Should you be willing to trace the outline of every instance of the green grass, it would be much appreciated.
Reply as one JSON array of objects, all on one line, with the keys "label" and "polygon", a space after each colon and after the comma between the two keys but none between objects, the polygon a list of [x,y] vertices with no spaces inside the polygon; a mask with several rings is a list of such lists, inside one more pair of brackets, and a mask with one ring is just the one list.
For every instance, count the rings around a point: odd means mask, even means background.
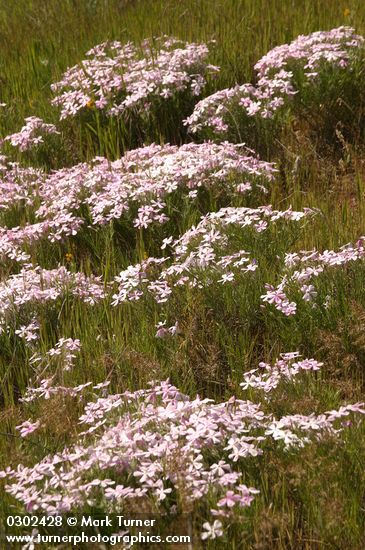
[{"label": "green grass", "polygon": [[[274,413],[319,412],[363,399],[365,376],[365,320],[364,265],[355,265],[344,274],[336,269],[321,280],[319,291],[324,297],[329,289],[336,288],[336,304],[328,311],[312,311],[304,304],[292,320],[260,308],[260,295],[263,282],[278,282],[279,272],[274,256],[289,249],[335,249],[364,233],[364,143],[344,143],[334,155],[319,150],[305,133],[289,127],[277,139],[277,150],[271,159],[278,162],[280,173],[265,202],[282,209],[291,204],[296,211],[308,206],[319,208],[319,214],[298,232],[277,231],[267,236],[267,241],[252,243],[264,269],[248,283],[242,280],[236,287],[209,287],[199,292],[181,290],[174,302],[159,309],[152,301],[115,308],[100,305],[90,308],[68,297],[54,307],[42,306],[41,352],[47,350],[62,336],[80,338],[83,348],[74,370],[65,375],[64,384],[76,385],[91,380],[97,383],[110,378],[114,392],[143,387],[151,379],[170,379],[183,391],[223,400],[238,391],[243,371],[256,367],[259,360],[274,360],[279,352],[296,350],[326,363],[318,377],[275,397]],[[333,0],[105,0],[19,0],[12,2],[0,1],[0,46],[1,50],[0,101],[9,104],[0,114],[0,137],[20,129],[24,116],[35,115],[57,123],[57,112],[50,104],[50,84],[58,79],[66,68],[78,62],[90,47],[107,39],[139,40],[164,33],[195,41],[217,40],[210,60],[222,68],[219,76],[210,82],[206,93],[253,79],[252,64],[272,47],[315,30],[326,30],[346,23],[354,26],[359,33],[365,33],[365,8],[362,0],[350,0],[342,4]],[[274,448],[258,461],[245,462],[247,484],[260,488],[261,494],[247,513],[247,521],[233,524],[223,540],[210,544],[208,548],[257,549],[360,549],[365,546],[364,529],[365,470],[363,466],[365,428],[360,426],[346,432],[345,443],[329,439],[317,443],[298,453],[278,453]],[[45,448],[55,453],[73,440],[82,402],[72,410],[68,402],[58,402],[42,408],[33,407],[24,412],[17,399],[24,390],[31,375],[29,351],[10,333],[0,335],[1,411],[0,445],[1,467],[20,462],[31,464],[45,455]],[[135,235],[126,225],[115,223],[92,234],[85,231],[61,246],[45,244],[32,252],[34,261],[49,268],[61,263],[74,270],[98,273],[108,280],[123,267],[157,251],[161,235],[147,230]],[[76,121],[61,123],[62,137],[23,158],[30,163],[49,169],[87,160],[98,154],[117,158],[134,143],[129,131],[114,119],[98,128],[91,112],[91,128]],[[31,416],[49,419],[47,429],[34,438],[35,446],[16,437],[15,425]],[[172,342],[156,341],[154,325],[164,313],[172,321],[179,317],[184,333]],[[159,128],[152,127],[146,141],[184,140],[184,136],[176,136],[174,122],[167,113]],[[200,212],[184,207],[173,218],[170,228],[180,234],[198,220]],[[31,218],[33,212],[14,212],[5,222],[15,224]],[[0,518],[14,510],[10,497],[2,496]],[[210,197],[201,209],[208,212],[214,199]],[[65,253],[72,253],[72,262],[66,262]],[[58,414],[51,414],[52,407],[59,407]],[[15,160],[21,157],[7,149]],[[0,266],[3,278],[7,268]],[[351,10],[346,18],[344,8]]]}]

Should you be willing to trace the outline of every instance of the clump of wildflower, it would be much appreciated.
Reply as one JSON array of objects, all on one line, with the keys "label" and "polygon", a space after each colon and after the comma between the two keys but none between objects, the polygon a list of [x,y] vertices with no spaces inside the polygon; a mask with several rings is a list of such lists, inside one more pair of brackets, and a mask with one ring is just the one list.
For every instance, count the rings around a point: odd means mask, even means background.
[{"label": "clump of wildflower", "polygon": [[61,338],[54,347],[47,351],[47,356],[51,358],[57,357],[61,362],[63,370],[66,371],[70,370],[72,368],[75,357],[76,359],[76,354],[80,349],[80,339]]},{"label": "clump of wildflower", "polygon": [[[151,382],[150,388],[100,397],[88,403],[79,421],[83,427],[76,444],[56,454],[47,456],[32,467],[20,465],[0,472],[0,477],[7,480],[6,491],[23,504],[27,511],[33,513],[61,514],[90,506],[97,507],[108,505],[109,510],[119,511],[128,508],[130,501],[137,501],[142,505],[166,510],[166,500],[172,508],[178,501],[190,506],[207,498],[218,506],[210,512],[224,520],[249,506],[259,490],[245,485],[237,465],[243,461],[251,460],[265,452],[265,441],[285,448],[302,447],[325,434],[339,435],[345,428],[351,414],[365,414],[364,403],[351,404],[316,415],[287,415],[277,418],[272,413],[264,413],[259,404],[232,396],[227,402],[219,403],[198,397],[191,398],[183,394],[167,380],[161,383]],[[262,388],[261,383],[265,382],[267,393],[275,389],[277,374],[289,380],[300,370],[317,370],[321,364],[312,359],[298,360],[298,352],[283,354],[273,368],[265,364],[266,375],[252,383],[251,374],[247,373],[249,385],[253,390]],[[207,522],[204,526],[203,539],[222,536],[222,522],[216,519],[212,526]],[[26,435],[37,428],[36,424],[29,421],[17,427]]]},{"label": "clump of wildflower", "polygon": [[[355,244],[349,243],[343,246],[337,251],[331,250],[327,250],[320,252],[316,250],[291,253],[285,254],[283,272],[280,283],[275,287],[269,284],[265,285],[266,293],[261,296],[261,299],[268,304],[273,304],[276,309],[288,316],[294,315],[297,310],[297,303],[289,300],[288,296],[296,291],[301,293],[303,301],[315,306],[318,293],[313,283],[316,278],[321,276],[322,273],[335,270],[358,261],[363,261],[365,257],[365,237],[360,237]],[[324,308],[328,308],[331,301],[331,296],[327,295],[323,305]]]},{"label": "clump of wildflower", "polygon": [[281,358],[277,360],[273,366],[263,362],[260,363],[258,368],[249,371],[244,374],[244,382],[240,384],[243,389],[254,388],[262,391],[266,394],[270,394],[283,380],[292,381],[300,372],[307,371],[318,371],[323,364],[313,359],[297,360],[292,362],[299,357],[299,353],[295,352],[288,354],[282,354]]},{"label": "clump of wildflower", "polygon": [[[9,323],[13,322],[14,318],[18,318],[19,312],[23,311],[30,315],[34,316],[40,306],[44,307],[45,303],[53,303],[63,296],[70,295],[89,305],[93,305],[105,297],[104,286],[100,278],[92,276],[88,277],[81,273],[71,273],[62,266],[52,270],[42,269],[39,265],[36,269],[23,268],[17,275],[12,275],[7,279],[0,283],[0,333],[8,328]],[[19,335],[26,335],[29,327],[23,326]],[[30,329],[34,332],[36,326],[32,325]]]},{"label": "clump of wildflower", "polygon": [[93,390],[94,393],[100,389],[103,393],[110,382],[108,381],[96,385],[92,385],[92,382],[88,382],[75,386],[54,385],[54,375],[53,377],[41,379],[38,387],[29,386],[24,395],[20,398],[20,402],[25,403],[30,403],[40,399],[48,400],[55,395],[61,395],[65,396],[78,397],[83,394],[85,389]]},{"label": "clump of wildflower", "polygon": [[206,83],[207,75],[219,69],[207,62],[209,50],[205,44],[200,44],[184,42],[171,37],[163,36],[152,40],[146,40],[138,47],[131,43],[123,44],[117,41],[105,42],[96,46],[87,52],[85,60],[66,71],[61,80],[50,87],[57,94],[51,103],[61,107],[61,119],[74,116],[85,108],[94,108],[105,111],[110,116],[123,115],[131,111],[143,114],[155,105],[184,92],[198,97]]},{"label": "clump of wildflower", "polygon": [[45,176],[41,170],[36,168],[20,166],[18,163],[9,161],[6,156],[0,154],[0,211],[4,211],[10,208],[18,205],[31,206],[38,195],[39,187]]},{"label": "clump of wildflower", "polygon": [[24,119],[26,123],[19,132],[9,135],[4,138],[4,141],[9,141],[13,147],[18,147],[21,152],[27,151],[43,142],[43,134],[59,134],[55,126],[56,125],[45,123],[41,118],[32,116]]},{"label": "clump of wildflower", "polygon": [[[223,196],[234,196],[251,193],[265,193],[273,180],[276,170],[273,164],[259,160],[255,154],[243,145],[227,143],[215,144],[210,142],[201,144],[187,144],[180,147],[167,145],[161,146],[154,144],[128,152],[125,156],[114,162],[98,157],[93,162],[79,164],[71,168],[61,169],[49,174],[25,172],[16,166],[4,166],[4,191],[3,208],[8,209],[14,202],[30,204],[37,202],[36,222],[19,227],[0,228],[0,257],[25,263],[30,259],[30,253],[24,251],[24,246],[32,246],[38,241],[46,238],[53,243],[77,234],[85,224],[85,216],[80,212],[89,211],[93,226],[104,225],[112,220],[133,215],[132,222],[137,229],[147,228],[153,224],[163,224],[169,219],[166,213],[166,198],[181,190],[189,201],[195,201],[201,188]],[[71,256],[66,255],[66,262],[70,261]]]},{"label": "clump of wildflower", "polygon": [[[284,211],[273,210],[270,205],[256,208],[240,207],[223,208],[216,212],[211,212],[201,218],[200,223],[192,227],[176,240],[166,238],[161,248],[170,246],[173,255],[168,258],[149,258],[122,271],[115,279],[119,291],[112,296],[112,305],[117,305],[126,301],[139,301],[144,294],[151,294],[158,303],[162,304],[168,301],[178,287],[201,288],[215,282],[226,284],[232,283],[240,277],[245,276],[250,277],[259,267],[257,259],[252,258],[249,251],[238,249],[236,232],[242,237],[242,233],[252,231],[261,235],[271,224],[297,222],[315,214],[310,208],[298,213],[290,208]],[[166,333],[164,327],[158,327],[161,335]],[[156,270],[161,271],[156,279]],[[226,254],[227,250],[232,250],[232,254]]]},{"label": "clump of wildflower", "polygon": [[[289,44],[280,45],[272,49],[255,64],[257,84],[244,84],[216,92],[200,101],[185,122],[190,132],[195,133],[208,129],[218,135],[225,135],[228,130],[234,131],[240,120],[246,120],[246,124],[253,118],[265,120],[273,118],[275,114],[284,108],[290,108],[294,96],[298,95],[299,101],[303,101],[303,92],[306,87],[314,88],[317,81],[327,69],[347,72],[349,78],[353,79],[352,71],[363,50],[364,37],[357,35],[351,27],[341,27],[326,31],[315,32],[305,36],[301,35]],[[338,88],[338,77],[335,81]]]}]

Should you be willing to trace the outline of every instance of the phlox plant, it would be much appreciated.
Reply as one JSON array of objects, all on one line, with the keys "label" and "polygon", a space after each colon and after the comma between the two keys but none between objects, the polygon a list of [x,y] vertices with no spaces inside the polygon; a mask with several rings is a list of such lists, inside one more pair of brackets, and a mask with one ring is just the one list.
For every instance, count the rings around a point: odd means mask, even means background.
[{"label": "phlox plant", "polygon": [[120,129],[122,144],[128,146],[141,144],[147,139],[151,141],[162,136],[169,141],[180,142],[183,135],[183,127],[175,122],[181,119],[181,114],[189,112],[202,91],[210,74],[215,73],[220,69],[208,63],[208,48],[206,44],[200,44],[184,42],[172,37],[162,36],[149,40],[144,40],[140,46],[129,43],[124,45],[118,41],[105,42],[96,46],[87,52],[87,59],[68,69],[59,81],[52,84],[52,89],[55,94],[52,104],[60,107],[60,120],[81,115],[84,124],[100,140],[103,130],[110,118],[117,117],[119,121],[113,130]]},{"label": "phlox plant", "polygon": [[[361,238],[354,242],[346,244],[339,249],[321,251],[315,250],[286,254],[282,259],[281,275],[277,276],[268,283],[263,283],[265,291],[261,296],[262,307],[267,324],[268,333],[276,335],[284,346],[290,341],[298,345],[300,341],[308,352],[328,345],[330,334],[336,334],[334,340],[338,342],[336,362],[341,363],[341,356],[346,357],[349,364],[361,366],[364,355],[361,338],[356,327],[360,326],[364,300],[362,289],[362,282],[364,275],[364,240]],[[352,373],[362,383],[364,372],[359,368]],[[335,375],[342,378],[344,372],[340,368]]]},{"label": "phlox plant", "polygon": [[[276,168],[272,163],[262,161],[243,145],[236,145],[225,142],[221,144],[207,142],[202,144],[187,144],[180,147],[168,145],[162,146],[154,144],[130,151],[120,159],[112,162],[99,156],[88,163],[81,163],[70,168],[59,169],[50,173],[21,168],[16,164],[4,162],[3,183],[4,194],[0,201],[4,225],[11,220],[11,213],[14,208],[23,209],[23,218],[30,220],[21,226],[2,227],[0,234],[0,249],[3,259],[23,263],[29,261],[39,242],[47,240],[53,243],[63,242],[69,237],[73,238],[84,229],[83,234],[95,233],[100,226],[105,226],[114,222],[115,234],[119,225],[123,223],[121,234],[132,233],[130,249],[135,241],[134,229],[139,231],[166,224],[172,217],[175,221],[165,231],[176,229],[176,224],[186,223],[189,217],[188,212],[194,212],[195,219],[199,212],[235,200],[242,202],[254,201],[267,193],[274,179]],[[181,210],[180,221],[177,214]]]},{"label": "phlox plant", "polygon": [[[167,255],[159,258],[148,258],[141,262],[130,266],[115,277],[116,286],[112,299],[112,306],[131,312],[135,329],[140,325],[140,318],[148,316],[156,326],[154,337],[161,341],[155,344],[162,358],[166,353],[172,357],[180,356],[183,370],[188,369],[191,381],[206,385],[204,373],[213,357],[196,355],[194,342],[197,337],[205,346],[218,346],[220,359],[213,368],[212,385],[219,393],[219,384],[237,363],[250,353],[252,344],[250,340],[256,329],[266,326],[261,317],[261,291],[274,265],[283,259],[288,242],[294,243],[299,238],[302,226],[309,222],[315,213],[310,210],[304,212],[276,211],[267,206],[255,209],[231,207],[210,213],[178,239],[166,238],[161,246]],[[228,351],[240,337],[240,344],[233,356]],[[211,329],[220,326],[213,337]]]},{"label": "phlox plant", "polygon": [[59,134],[54,124],[48,124],[38,117],[27,117],[25,120],[26,123],[19,132],[9,135],[4,138],[4,141],[9,141],[12,146],[19,148],[19,151],[23,152],[35,147],[44,142],[43,134]]},{"label": "phlox plant", "polygon": [[[15,470],[10,467],[0,473],[5,483],[5,490],[30,513],[41,512],[56,514],[89,510],[95,512],[121,512],[142,509],[147,513],[157,510],[168,522],[176,513],[187,512],[199,518],[205,513],[212,522],[219,521],[224,530],[216,528],[214,534],[221,537],[231,524],[244,519],[246,510],[260,493],[260,489],[245,484],[250,478],[239,473],[237,469],[242,462],[259,467],[262,456],[273,447],[284,449],[287,454],[295,453],[327,437],[336,440],[346,428],[346,421],[350,418],[359,424],[365,411],[363,403],[356,403],[317,414],[285,414],[279,417],[275,414],[275,394],[282,384],[296,385],[297,379],[321,368],[323,364],[313,359],[302,359],[298,352],[282,353],[273,365],[260,363],[259,368],[245,374],[241,387],[243,392],[250,390],[254,400],[241,399],[234,396],[222,404],[196,396],[193,400],[182,393],[167,380],[159,383],[151,381],[150,388],[116,394],[108,394],[107,384],[100,384],[93,387],[95,398],[87,403],[79,419],[80,429],[76,442],[59,453],[44,456],[41,461],[31,467],[20,465]],[[17,426],[22,438],[32,438],[40,427],[40,422],[33,423],[30,419]],[[44,383],[42,393],[29,389],[27,402],[31,391],[38,400],[51,398]],[[202,540],[214,537],[209,523],[200,526]],[[89,385],[85,384],[72,394],[74,397]],[[267,407],[256,400],[261,395]],[[98,391],[104,391],[104,396],[98,396]]]},{"label": "phlox plant", "polygon": [[[343,133],[343,139],[360,137],[364,110],[363,80],[364,38],[348,27],[341,27],[328,31],[318,31],[306,36],[300,36],[291,43],[278,46],[272,49],[255,64],[256,82],[236,86],[232,88],[216,92],[200,101],[185,122],[191,133],[212,137],[230,136],[232,140],[243,140],[259,149],[266,144],[266,153],[274,150],[274,143],[269,134],[275,134],[279,140],[281,130],[288,124],[294,124],[304,131],[309,130],[318,141],[324,140],[328,143],[336,139],[336,130]],[[264,136],[268,141],[262,143]]]},{"label": "phlox plant", "polygon": [[280,128],[288,117],[289,112],[285,106],[285,100],[281,97],[272,99],[272,106],[267,106],[271,92],[261,91],[251,84],[237,85],[233,87],[218,91],[198,102],[193,111],[184,121],[189,133],[199,139],[209,139],[218,141],[229,138],[231,142],[245,142],[265,157],[273,153],[275,141],[275,135],[279,140],[280,134]]},{"label": "phlox plant", "polygon": [[[104,281],[94,275],[86,276],[82,273],[59,266],[53,270],[33,269],[27,264],[19,273],[8,278],[2,286],[1,316],[4,334],[3,338],[8,339],[12,334],[32,348],[38,329],[38,317],[51,316],[51,310],[56,310],[63,298],[68,305],[65,312],[77,308],[73,303],[75,299],[85,303],[85,307],[103,304],[107,307],[118,308],[122,306],[122,315],[134,321],[124,322],[125,327],[132,326],[137,335],[145,331],[150,342],[169,334],[175,341],[160,345],[162,356],[166,354],[165,348],[171,346],[171,354],[180,341],[190,342],[192,317],[189,305],[195,303],[195,310],[208,311],[226,328],[220,335],[229,342],[234,338],[240,326],[233,328],[233,319],[244,318],[250,333],[257,324],[260,307],[260,295],[264,290],[264,284],[273,265],[285,253],[288,241],[294,242],[300,235],[300,227],[315,214],[309,209],[298,213],[290,209],[280,212],[267,206],[254,209],[246,207],[232,207],[209,213],[180,237],[174,240],[172,236],[164,239],[160,257],[147,257],[137,264],[128,266],[113,279]],[[192,380],[200,380],[202,372],[199,368],[192,376]],[[217,380],[224,376],[224,370],[218,369]],[[148,318],[149,327],[146,331],[144,324]],[[246,343],[241,350],[242,354],[246,353]],[[42,321],[41,331],[47,329]]]},{"label": "phlox plant", "polygon": [[[263,301],[273,305],[277,310],[282,312],[286,315],[295,315],[297,304],[293,302],[293,306],[290,311],[286,311],[286,305],[289,301],[286,295],[286,289],[292,289],[296,287],[301,292],[301,301],[312,304],[315,307],[330,308],[333,301],[337,299],[333,292],[329,283],[331,275],[336,277],[336,271],[341,277],[341,272],[345,272],[348,276],[351,267],[357,264],[362,268],[365,253],[364,250],[364,239],[362,236],[355,244],[349,243],[342,246],[340,250],[336,251],[332,251],[326,250],[322,253],[316,250],[285,254],[283,273],[280,284],[275,288],[268,284],[266,294],[262,296]],[[323,301],[323,294],[317,301],[316,278],[327,280],[328,293]],[[334,287],[339,287],[335,283]]]},{"label": "phlox plant", "polygon": [[353,142],[362,138],[362,129],[364,117],[364,43],[364,38],[348,27],[341,27],[325,32],[315,32],[307,36],[301,36],[288,45],[275,48],[254,65],[260,78],[265,77],[276,71],[279,63],[290,74],[293,88],[296,92],[292,97],[291,111],[294,125],[305,133],[309,133],[311,139],[318,144],[325,143],[327,147],[334,143],[341,146],[341,140]]}]

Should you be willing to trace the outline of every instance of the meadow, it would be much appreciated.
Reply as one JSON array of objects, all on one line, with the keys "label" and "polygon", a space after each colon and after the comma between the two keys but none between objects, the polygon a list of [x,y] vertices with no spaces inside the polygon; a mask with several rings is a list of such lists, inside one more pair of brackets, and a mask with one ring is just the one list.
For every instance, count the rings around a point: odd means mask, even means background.
[{"label": "meadow", "polygon": [[[8,515],[123,514],[127,517],[156,518],[161,536],[179,533],[191,536],[190,544],[134,544],[133,548],[286,549],[361,549],[365,547],[365,297],[364,164],[365,92],[365,9],[362,2],[251,0],[23,0],[0,2],[0,42],[3,61],[0,84],[0,535],[4,537]],[[40,524],[32,534],[64,532]],[[12,526],[11,534],[31,533],[32,529]],[[78,544],[78,548],[103,548],[98,544]],[[106,527],[91,533],[117,534]]]}]

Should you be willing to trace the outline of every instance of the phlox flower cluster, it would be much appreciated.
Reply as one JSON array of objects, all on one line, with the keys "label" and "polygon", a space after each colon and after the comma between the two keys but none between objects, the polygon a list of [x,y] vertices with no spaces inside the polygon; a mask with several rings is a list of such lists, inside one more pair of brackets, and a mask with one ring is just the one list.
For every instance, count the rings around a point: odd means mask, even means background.
[{"label": "phlox flower cluster", "polygon": [[224,135],[234,126],[236,117],[244,116],[252,118],[256,116],[265,119],[269,119],[273,117],[275,112],[285,104],[285,99],[295,93],[293,87],[287,82],[288,78],[288,74],[283,70],[275,79],[270,80],[269,85],[262,82],[260,87],[247,83],[218,91],[198,102],[195,107],[193,112],[184,122],[192,134],[200,132],[204,129],[209,129],[215,134],[219,135]]},{"label": "phlox flower cluster", "polygon": [[46,123],[39,117],[32,116],[25,119],[26,124],[21,129],[19,132],[6,136],[3,141],[9,141],[11,145],[18,148],[22,152],[26,151],[44,142],[43,137],[44,134],[59,134],[55,126],[56,125]]},{"label": "phlox flower cluster", "polygon": [[256,191],[266,191],[273,179],[276,170],[273,164],[259,160],[246,146],[227,143],[215,144],[207,142],[202,144],[188,144],[180,147],[152,145],[131,151],[117,161],[111,162],[99,157],[89,164],[83,163],[70,168],[60,169],[48,175],[29,171],[29,190],[24,182],[28,181],[28,172],[19,172],[23,182],[12,188],[12,183],[17,176],[12,175],[20,168],[12,166],[4,172],[4,186],[6,193],[2,203],[5,210],[15,204],[37,205],[35,222],[21,227],[0,228],[0,255],[19,262],[27,262],[31,256],[23,250],[25,245],[29,246],[46,237],[52,242],[56,242],[68,236],[77,234],[86,221],[79,211],[82,207],[89,212],[92,225],[102,225],[125,216],[132,216],[134,228],[146,228],[153,223],[163,223],[169,219],[165,211],[167,197],[181,189],[188,201],[194,201],[200,188],[211,190],[215,193],[234,196]]},{"label": "phlox flower cluster", "polygon": [[110,116],[123,115],[131,110],[141,115],[150,110],[153,105],[158,105],[165,100],[185,92],[192,96],[199,96],[206,83],[207,74],[218,72],[218,68],[208,63],[207,59],[209,52],[207,45],[184,42],[171,37],[164,36],[145,41],[139,47],[130,42],[124,45],[117,41],[105,42],[96,46],[86,53],[86,59],[66,71],[59,82],[54,83],[51,87],[56,95],[51,103],[61,107],[60,119],[74,116],[86,107],[103,110]]},{"label": "phlox flower cluster", "polygon": [[[80,436],[80,442],[56,455],[46,457],[38,464],[30,468],[19,465],[16,470],[1,474],[14,480],[6,489],[30,511],[42,511],[51,514],[74,510],[91,503],[106,506],[112,509],[121,509],[130,502],[153,502],[163,510],[165,500],[176,500],[179,493],[184,499],[186,505],[201,499],[209,493],[215,494],[218,500],[229,497],[228,490],[235,493],[235,506],[244,507],[249,505],[255,492],[244,485],[240,474],[232,468],[232,459],[213,461],[226,446],[228,455],[234,452],[240,457],[256,456],[262,452],[257,446],[260,438],[254,435],[265,417],[258,405],[243,401],[215,405],[210,399],[189,399],[168,382],[154,385],[151,389],[112,395],[89,403],[79,421],[85,430]],[[105,476],[99,477],[101,471],[117,473],[117,482]],[[224,510],[231,507],[228,501],[219,504]],[[204,455],[208,452],[212,452],[212,460],[208,462]],[[252,430],[250,437],[245,434]]]},{"label": "phlox flower cluster", "polygon": [[[47,400],[56,395],[76,397],[83,397],[85,389],[105,392],[110,382],[106,381],[96,385],[91,382],[87,382],[76,386],[66,386],[57,382],[58,380],[63,381],[65,372],[70,371],[74,366],[75,359],[81,348],[80,340],[69,338],[60,338],[53,348],[50,349],[44,354],[35,353],[30,359],[30,363],[33,368],[35,375],[20,400],[23,403],[28,403],[43,399]],[[48,378],[43,378],[47,371]]]},{"label": "phlox flower cluster", "polygon": [[23,325],[18,328],[20,329],[15,330],[15,334],[22,338],[24,338],[27,343],[36,341],[39,337],[38,333],[39,329],[39,324],[35,317],[28,325]]},{"label": "phlox flower cluster", "polygon": [[42,178],[43,174],[41,170],[30,167],[23,167],[14,162],[9,162],[6,156],[0,154],[0,212],[10,209],[17,206],[26,206],[33,205],[35,199],[38,195],[38,187]]},{"label": "phlox flower cluster", "polygon": [[12,228],[0,227],[0,254],[3,260],[6,258],[21,263],[26,263],[31,259],[31,255],[24,250],[24,247],[33,245],[42,239],[48,237],[51,242],[54,242],[69,235],[75,235],[81,224],[81,221],[75,219],[71,216],[66,217],[61,216],[55,220],[38,222],[31,224],[27,224],[21,227],[17,226]]},{"label": "phlox flower cluster", "polygon": [[61,338],[57,343],[54,348],[51,348],[46,354],[48,357],[61,359],[62,364],[62,368],[66,371],[71,369],[73,365],[74,361],[76,357],[75,353],[77,353],[80,349],[80,341],[77,339],[65,338]]},{"label": "phlox flower cluster", "polygon": [[248,191],[260,185],[266,188],[273,179],[276,168],[271,164],[260,160],[244,146],[227,143],[215,144],[207,142],[202,144],[187,144],[180,147],[167,145],[161,146],[154,144],[128,152],[120,159],[110,163],[106,159],[96,158],[92,165],[79,165],[72,169],[54,173],[45,183],[40,192],[42,204],[36,213],[40,216],[51,218],[62,209],[65,215],[79,207],[82,203],[88,205],[93,224],[104,224],[113,219],[118,219],[134,205],[138,212],[134,219],[134,227],[146,227],[153,222],[163,223],[167,218],[163,211],[166,197],[180,188],[187,193],[202,188],[219,190],[235,194],[243,179]]},{"label": "phlox flower cluster", "polygon": [[244,373],[244,382],[240,384],[243,389],[254,388],[260,390],[269,395],[284,379],[291,381],[301,372],[306,371],[318,371],[323,364],[313,359],[300,360],[293,362],[289,360],[299,356],[298,352],[291,354],[282,354],[281,358],[277,360],[273,366],[263,362],[259,363],[259,368],[254,369]]},{"label": "phlox flower cluster", "polygon": [[100,384],[94,385],[90,382],[88,382],[75,386],[53,385],[54,381],[54,376],[40,380],[40,383],[38,387],[28,387],[20,401],[23,403],[30,403],[40,399],[48,400],[55,395],[59,395],[75,397],[79,397],[83,393],[85,389],[93,390],[94,391],[106,388],[109,384],[109,380]]},{"label": "phlox flower cluster", "polygon": [[[243,232],[252,231],[259,234],[264,232],[270,224],[298,222],[315,213],[309,209],[297,212],[290,208],[284,211],[276,211],[270,205],[256,208],[240,207],[223,208],[216,212],[211,212],[202,218],[198,225],[191,228],[178,239],[168,238],[164,240],[162,248],[171,247],[172,256],[163,258],[148,258],[142,262],[123,270],[114,280],[119,285],[118,292],[113,295],[113,306],[128,301],[138,301],[145,293],[151,294],[158,303],[166,303],[176,288],[184,286],[201,288],[213,282],[224,284],[230,283],[240,276],[254,272],[258,267],[258,261],[250,256],[250,252],[237,248],[237,234],[242,237]],[[225,253],[235,248],[232,254]]]},{"label": "phlox flower cluster", "polygon": [[365,257],[365,237],[360,237],[355,244],[349,243],[341,247],[338,251],[328,250],[321,252],[315,250],[290,253],[286,254],[284,262],[284,268],[281,282],[276,286],[266,284],[266,293],[261,296],[262,300],[269,304],[273,304],[276,309],[288,316],[294,315],[297,310],[297,303],[289,300],[288,295],[295,290],[300,291],[302,298],[305,302],[314,303],[318,293],[313,283],[315,278],[320,276],[324,272],[337,267],[340,268],[344,266],[350,265],[354,262],[363,260]]},{"label": "phlox flower cluster", "polygon": [[[89,402],[79,420],[82,430],[77,443],[56,454],[47,456],[32,467],[20,465],[15,469],[8,467],[0,475],[7,480],[6,491],[22,504],[28,512],[59,514],[90,506],[109,510],[120,511],[134,506],[157,509],[164,514],[177,505],[183,510],[192,504],[208,498],[214,505],[210,514],[225,521],[249,506],[259,490],[247,486],[238,467],[244,460],[252,461],[264,453],[266,444],[283,446],[288,450],[302,447],[327,433],[335,437],[345,428],[338,421],[352,414],[365,414],[364,403],[349,405],[317,415],[287,415],[277,419],[272,413],[265,413],[257,403],[232,397],[228,401],[219,403],[197,396],[193,399],[183,394],[168,381],[157,383],[152,381],[149,389],[108,395]],[[318,370],[322,364],[312,359],[300,360],[297,351],[281,355],[272,368],[269,364],[259,366],[265,373],[253,379],[252,373],[247,373],[243,387],[270,393],[282,381],[289,381],[301,371]],[[29,420],[18,426],[24,436],[29,435],[40,426]],[[212,538],[210,526],[204,523],[202,538]],[[215,522],[215,534],[220,537],[223,532]],[[44,382],[42,391],[45,396],[49,385]]]},{"label": "phlox flower cluster", "polygon": [[[93,305],[105,297],[104,286],[100,278],[92,276],[88,277],[82,273],[72,273],[62,266],[52,270],[43,269],[39,266],[33,269],[22,269],[18,274],[12,275],[0,284],[0,332],[6,330],[15,320],[27,315],[31,317],[35,315],[39,307],[44,307],[45,303],[54,303],[61,297],[69,295],[79,299],[85,303]],[[20,336],[26,335],[31,329],[34,333],[35,327],[33,324],[20,328]],[[61,348],[56,348],[55,354]]]},{"label": "phlox flower cluster", "polygon": [[291,64],[299,62],[303,69],[307,78],[313,78],[317,76],[323,65],[323,63],[327,63],[335,67],[345,68],[349,66],[353,57],[358,49],[364,45],[364,38],[356,34],[353,28],[342,26],[328,31],[320,31],[314,32],[308,35],[300,35],[293,41],[289,44],[285,44],[272,49],[256,63],[255,68],[259,78],[264,78],[283,69],[289,68]]},{"label": "phlox flower cluster", "polygon": [[297,94],[301,95],[302,86],[314,86],[323,71],[329,68],[351,73],[354,64],[364,46],[364,38],[356,34],[353,28],[347,27],[340,27],[329,31],[321,31],[312,33],[306,36],[301,35],[289,44],[280,45],[271,50],[256,63],[254,67],[257,81],[255,85],[248,83],[219,91],[203,99],[197,103],[193,112],[185,121],[191,133],[195,133],[207,128],[219,135],[223,135],[230,129],[234,128],[235,117],[256,117],[264,119],[272,118],[279,109],[290,104],[290,98]]}]

